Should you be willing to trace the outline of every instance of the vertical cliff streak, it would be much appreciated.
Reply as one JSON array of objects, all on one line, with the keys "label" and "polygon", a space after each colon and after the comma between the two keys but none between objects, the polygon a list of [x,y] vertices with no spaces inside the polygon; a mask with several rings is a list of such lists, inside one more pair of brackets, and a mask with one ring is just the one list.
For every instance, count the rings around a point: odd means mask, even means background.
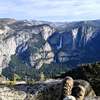
[{"label": "vertical cliff streak", "polygon": [[75,43],[78,31],[78,28],[72,30],[73,42],[73,49],[76,48]]}]

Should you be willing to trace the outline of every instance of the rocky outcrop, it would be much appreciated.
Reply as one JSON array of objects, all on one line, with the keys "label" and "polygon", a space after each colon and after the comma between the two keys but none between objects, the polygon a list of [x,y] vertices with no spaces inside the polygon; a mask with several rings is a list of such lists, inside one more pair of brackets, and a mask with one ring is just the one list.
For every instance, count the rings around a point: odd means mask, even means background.
[{"label": "rocky outcrop", "polygon": [[60,100],[62,91],[62,84],[61,80],[51,80],[44,82],[35,84],[33,85],[17,85],[13,87],[12,85],[12,87],[2,86],[0,84],[0,99],[3,100]]},{"label": "rocky outcrop", "polygon": [[[4,85],[0,85],[0,99],[3,100],[63,100],[62,96],[63,94],[63,80],[59,79],[58,80],[50,79],[49,80],[42,82],[35,83],[34,85],[22,84],[11,86]],[[91,97],[93,96],[92,94],[88,94],[86,98],[94,98],[96,97]],[[72,98],[72,97],[74,98],[76,97],[71,96],[73,97],[70,96],[65,98]],[[84,84],[84,82],[87,82],[83,80],[83,83],[82,84]],[[92,96],[90,97],[89,97],[90,95]],[[78,83],[81,84],[80,82]],[[95,99],[90,99],[93,100]],[[68,100],[70,99],[66,99]],[[96,100],[98,100],[97,98]]]},{"label": "rocky outcrop", "polygon": [[17,47],[15,39],[15,37],[11,37],[7,39],[6,38],[15,31],[12,30],[12,29],[7,26],[2,26],[0,30],[0,67],[4,67],[3,68],[7,67],[9,62],[11,59],[10,60],[11,55],[15,54],[15,51]]}]

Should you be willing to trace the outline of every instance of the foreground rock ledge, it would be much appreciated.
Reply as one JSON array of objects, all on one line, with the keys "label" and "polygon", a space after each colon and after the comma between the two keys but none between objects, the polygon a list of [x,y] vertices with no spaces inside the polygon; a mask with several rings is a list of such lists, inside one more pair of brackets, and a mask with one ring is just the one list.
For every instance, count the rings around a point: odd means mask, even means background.
[{"label": "foreground rock ledge", "polygon": [[[62,82],[63,84],[62,80],[55,80],[49,79],[51,80],[48,80],[44,82],[40,82],[33,85],[21,84],[12,86],[0,85],[0,100],[61,100],[62,90],[63,85]],[[86,100],[99,100],[100,98],[98,97],[94,98],[86,98]]]},{"label": "foreground rock ledge", "polygon": [[49,81],[41,82],[37,83],[33,85],[22,84],[13,86],[0,85],[0,100],[60,100],[61,95],[62,91],[62,80],[47,80]]}]

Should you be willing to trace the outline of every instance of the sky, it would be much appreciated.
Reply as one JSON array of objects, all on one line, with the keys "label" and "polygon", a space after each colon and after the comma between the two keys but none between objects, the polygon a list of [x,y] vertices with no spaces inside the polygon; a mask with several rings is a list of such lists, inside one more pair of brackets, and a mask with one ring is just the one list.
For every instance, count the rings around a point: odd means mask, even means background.
[{"label": "sky", "polygon": [[100,19],[100,0],[0,0],[0,18],[14,18],[18,20],[23,20],[25,19],[30,20],[34,20],[51,21],[57,21],[61,22],[66,21],[72,21],[87,20],[91,20]]}]

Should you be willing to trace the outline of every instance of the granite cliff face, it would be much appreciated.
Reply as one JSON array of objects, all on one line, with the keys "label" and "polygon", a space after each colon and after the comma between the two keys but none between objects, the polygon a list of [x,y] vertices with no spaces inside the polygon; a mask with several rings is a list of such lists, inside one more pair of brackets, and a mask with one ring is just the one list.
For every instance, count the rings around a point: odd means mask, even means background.
[{"label": "granite cliff face", "polygon": [[[54,33],[55,29],[50,26],[46,24],[40,25],[35,25],[39,23],[31,23],[27,21],[16,21],[12,23],[8,22],[13,20],[10,19],[1,19],[0,26],[0,58],[0,67],[7,67],[7,64],[8,66],[10,59],[11,61],[11,56],[14,55],[18,56],[19,59],[30,66],[36,66],[34,67],[39,68],[41,67],[43,63],[51,63],[49,62],[53,61],[54,54],[53,53],[51,50],[52,50],[48,42],[47,41],[48,37],[52,35]],[[48,53],[46,55],[44,52],[44,51]],[[3,20],[4,20],[5,23],[3,23]],[[7,20],[7,22],[5,21]],[[11,24],[8,24],[9,23]]]},{"label": "granite cliff face", "polygon": [[[16,56],[18,60],[19,60],[27,66],[32,67],[36,68],[34,69],[39,69],[45,64],[57,63],[58,64],[67,64],[67,66],[75,67],[77,64],[91,62],[99,61],[100,59],[99,51],[100,51],[99,43],[100,41],[100,33],[99,35],[100,29],[100,22],[99,20],[91,21],[72,22],[70,23],[56,23],[37,21],[26,21],[28,20],[19,21],[12,19],[0,19],[0,67],[2,68],[6,68],[6,67],[11,65],[10,63],[12,59],[12,56]],[[17,62],[16,60],[15,58],[15,62]]]}]

